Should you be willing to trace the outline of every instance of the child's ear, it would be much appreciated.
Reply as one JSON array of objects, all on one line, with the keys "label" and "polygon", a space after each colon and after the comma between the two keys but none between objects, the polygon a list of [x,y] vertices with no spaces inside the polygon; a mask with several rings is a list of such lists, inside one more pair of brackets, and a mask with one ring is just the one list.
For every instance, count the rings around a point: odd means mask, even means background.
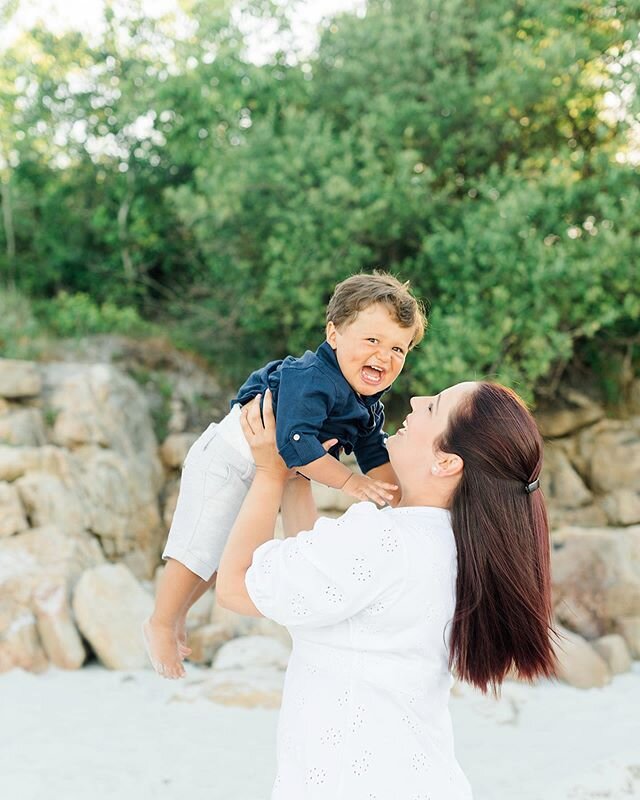
[{"label": "child's ear", "polygon": [[331,321],[329,321],[326,326],[326,340],[329,345],[335,350],[337,346],[337,330],[335,324]]}]

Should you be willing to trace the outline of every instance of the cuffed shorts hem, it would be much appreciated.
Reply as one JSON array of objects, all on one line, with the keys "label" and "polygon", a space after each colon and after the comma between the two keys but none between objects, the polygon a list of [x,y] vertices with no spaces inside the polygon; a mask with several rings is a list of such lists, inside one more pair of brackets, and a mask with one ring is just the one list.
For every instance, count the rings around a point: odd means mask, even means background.
[{"label": "cuffed shorts hem", "polygon": [[213,565],[203,561],[187,550],[167,546],[162,555],[163,560],[174,559],[182,564],[205,581],[209,580],[217,569],[217,565]]}]

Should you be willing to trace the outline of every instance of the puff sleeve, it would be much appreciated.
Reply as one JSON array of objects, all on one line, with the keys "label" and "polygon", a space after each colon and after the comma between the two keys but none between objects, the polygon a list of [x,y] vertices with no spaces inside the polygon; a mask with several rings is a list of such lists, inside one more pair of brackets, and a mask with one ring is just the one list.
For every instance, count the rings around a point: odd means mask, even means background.
[{"label": "puff sleeve", "polygon": [[407,573],[405,546],[387,515],[369,502],[354,505],[339,519],[319,518],[313,529],[283,540],[270,540],[257,548],[245,579],[247,590],[254,604],[263,615],[287,627],[322,627],[344,621],[378,601],[401,592]]}]

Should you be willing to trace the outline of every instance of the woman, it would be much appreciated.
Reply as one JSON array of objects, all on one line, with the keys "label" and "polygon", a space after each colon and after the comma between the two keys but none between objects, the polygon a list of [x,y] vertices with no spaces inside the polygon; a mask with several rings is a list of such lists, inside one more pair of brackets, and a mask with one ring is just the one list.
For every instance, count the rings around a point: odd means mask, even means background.
[{"label": "woman", "polygon": [[[468,800],[471,788],[455,759],[448,702],[453,672],[483,690],[496,690],[512,667],[525,679],[553,675],[548,529],[543,498],[538,488],[543,444],[533,419],[513,391],[492,383],[460,383],[433,397],[413,398],[405,425],[388,440],[388,451],[401,488],[400,506],[380,510],[370,503],[359,503],[337,520],[318,518],[307,481],[290,475],[274,447],[272,405],[265,395],[263,425],[257,401],[246,408],[242,425],[256,459],[257,473],[223,554],[217,588],[220,605],[246,615],[266,616],[288,627],[294,645],[286,677],[278,735],[278,771],[271,800],[420,800]],[[287,539],[271,539],[281,503]]]}]

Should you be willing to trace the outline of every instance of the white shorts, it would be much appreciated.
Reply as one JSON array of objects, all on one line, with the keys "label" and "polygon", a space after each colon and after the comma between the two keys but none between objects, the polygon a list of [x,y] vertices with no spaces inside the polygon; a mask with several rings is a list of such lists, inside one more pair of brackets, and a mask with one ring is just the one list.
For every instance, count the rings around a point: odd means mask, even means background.
[{"label": "white shorts", "polygon": [[190,448],[184,462],[178,499],[162,559],[174,558],[204,580],[208,580],[218,568],[222,553],[232,527],[255,474],[255,466],[248,445],[240,427],[240,407],[236,405],[220,424],[212,423]]}]

